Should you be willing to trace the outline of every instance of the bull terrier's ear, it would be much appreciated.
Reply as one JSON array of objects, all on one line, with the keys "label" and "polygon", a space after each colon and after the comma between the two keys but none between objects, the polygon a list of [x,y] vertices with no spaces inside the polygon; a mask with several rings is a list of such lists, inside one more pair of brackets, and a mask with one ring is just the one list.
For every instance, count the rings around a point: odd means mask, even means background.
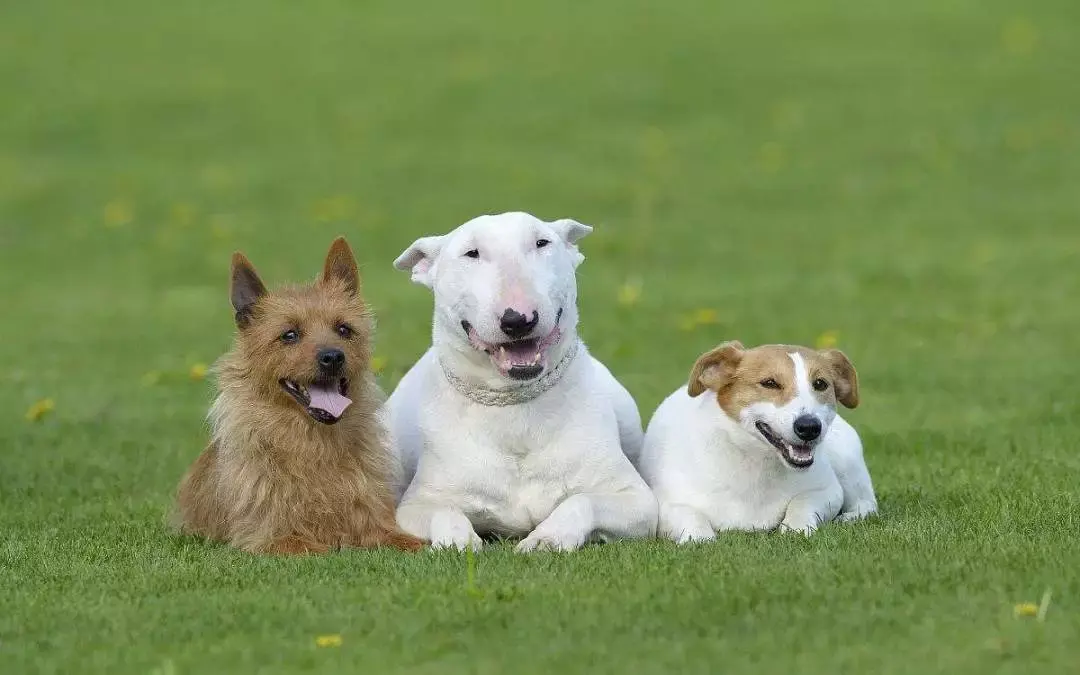
[{"label": "bull terrier's ear", "polygon": [[552,227],[566,243],[573,253],[575,267],[584,261],[584,257],[578,249],[576,243],[583,237],[592,232],[593,228],[572,219],[560,219],[551,223]]},{"label": "bull terrier's ear", "polygon": [[230,290],[231,302],[235,312],[235,320],[238,327],[243,328],[249,324],[256,302],[268,292],[250,261],[240,252],[235,252],[232,257],[231,274],[231,286]]},{"label": "bull terrier's ear", "polygon": [[837,401],[848,408],[856,408],[859,403],[859,387],[857,373],[852,363],[842,351],[834,349],[826,349],[819,352],[831,365],[835,379],[834,384]]},{"label": "bull terrier's ear", "polygon": [[444,243],[445,235],[441,236],[432,236],[419,238],[394,261],[394,268],[401,270],[407,270],[411,272],[411,278],[413,282],[432,287],[434,279],[433,265]]},{"label": "bull terrier's ear", "polygon": [[321,280],[324,284],[336,278],[344,282],[347,290],[354,295],[359,291],[359,275],[353,252],[344,237],[339,237],[332,243],[326,258]]},{"label": "bull terrier's ear", "polygon": [[688,394],[692,397],[696,397],[708,390],[717,391],[730,381],[743,356],[744,346],[737,340],[724,343],[704,354],[696,361],[691,372],[688,384]]}]

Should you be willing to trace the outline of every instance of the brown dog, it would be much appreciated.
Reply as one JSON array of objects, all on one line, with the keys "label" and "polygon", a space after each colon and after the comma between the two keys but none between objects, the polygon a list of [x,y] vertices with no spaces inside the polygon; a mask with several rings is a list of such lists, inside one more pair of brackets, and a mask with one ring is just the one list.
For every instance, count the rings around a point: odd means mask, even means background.
[{"label": "brown dog", "polygon": [[231,298],[238,330],[234,346],[216,365],[219,393],[210,411],[212,434],[210,444],[185,475],[178,489],[176,519],[182,532],[219,540],[253,553],[318,553],[341,547],[390,546],[410,550],[419,549],[423,542],[397,530],[392,482],[398,479],[385,432],[376,414],[383,398],[369,371],[371,315],[359,292],[358,270],[348,243],[339,237],[330,248],[321,277],[311,285],[267,291],[249,261],[240,252],[233,255]]}]

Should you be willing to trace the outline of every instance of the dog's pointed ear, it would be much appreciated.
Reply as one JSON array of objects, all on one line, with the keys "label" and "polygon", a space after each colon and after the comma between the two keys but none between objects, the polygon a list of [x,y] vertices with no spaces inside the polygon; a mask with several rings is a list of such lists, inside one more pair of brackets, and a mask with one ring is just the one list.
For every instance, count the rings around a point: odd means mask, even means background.
[{"label": "dog's pointed ear", "polygon": [[826,349],[819,352],[824,359],[830,364],[834,374],[834,385],[837,400],[846,407],[853,409],[859,405],[859,388],[857,372],[849,359],[842,351],[835,349]]},{"label": "dog's pointed ear", "polygon": [[345,283],[346,288],[350,294],[354,295],[358,293],[360,285],[358,268],[352,250],[344,237],[338,237],[332,244],[327,254],[321,279],[322,284],[336,279]]},{"label": "dog's pointed ear", "polygon": [[554,221],[550,225],[565,242],[572,252],[574,260],[574,266],[576,267],[584,261],[584,255],[580,253],[577,244],[579,240],[593,231],[592,227],[584,224],[572,219],[565,218]]},{"label": "dog's pointed ear", "polygon": [[247,326],[250,321],[255,305],[260,298],[267,294],[267,290],[250,261],[240,252],[235,252],[232,257],[231,272],[231,285],[230,290],[231,302],[235,312],[235,320],[238,327],[243,328]]},{"label": "dog's pointed ear", "polygon": [[744,346],[738,340],[723,343],[700,357],[693,366],[688,383],[688,394],[692,397],[696,397],[708,390],[717,391],[730,380],[743,356]]},{"label": "dog's pointed ear", "polygon": [[432,287],[434,279],[434,263],[444,243],[445,235],[424,237],[418,239],[394,261],[394,267],[399,270],[407,270],[411,272],[411,278],[413,282]]}]

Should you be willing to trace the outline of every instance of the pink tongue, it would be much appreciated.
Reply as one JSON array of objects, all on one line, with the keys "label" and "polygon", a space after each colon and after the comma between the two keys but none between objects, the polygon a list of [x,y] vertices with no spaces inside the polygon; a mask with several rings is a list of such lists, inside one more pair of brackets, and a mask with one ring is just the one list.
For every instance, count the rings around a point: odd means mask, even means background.
[{"label": "pink tongue", "polygon": [[310,408],[323,410],[335,418],[339,418],[352,401],[337,391],[336,386],[334,388],[312,385],[308,387],[308,391],[310,398]]}]

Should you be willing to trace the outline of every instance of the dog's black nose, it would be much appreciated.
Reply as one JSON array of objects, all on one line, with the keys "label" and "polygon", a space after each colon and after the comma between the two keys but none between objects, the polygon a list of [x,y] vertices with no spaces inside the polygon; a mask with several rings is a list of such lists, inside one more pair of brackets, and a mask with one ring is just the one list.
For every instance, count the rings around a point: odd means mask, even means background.
[{"label": "dog's black nose", "polygon": [[821,421],[816,417],[812,415],[801,415],[794,420],[793,428],[795,433],[801,440],[809,442],[815,440],[820,436],[822,429]]},{"label": "dog's black nose", "polygon": [[345,364],[345,355],[342,350],[335,348],[325,348],[319,350],[317,354],[317,361],[321,369],[325,371],[332,372],[338,371]]},{"label": "dog's black nose", "polygon": [[500,320],[500,328],[507,336],[513,339],[521,338],[527,335],[536,326],[539,321],[539,316],[537,311],[533,311],[531,320],[523,314],[509,308],[505,310]]}]

